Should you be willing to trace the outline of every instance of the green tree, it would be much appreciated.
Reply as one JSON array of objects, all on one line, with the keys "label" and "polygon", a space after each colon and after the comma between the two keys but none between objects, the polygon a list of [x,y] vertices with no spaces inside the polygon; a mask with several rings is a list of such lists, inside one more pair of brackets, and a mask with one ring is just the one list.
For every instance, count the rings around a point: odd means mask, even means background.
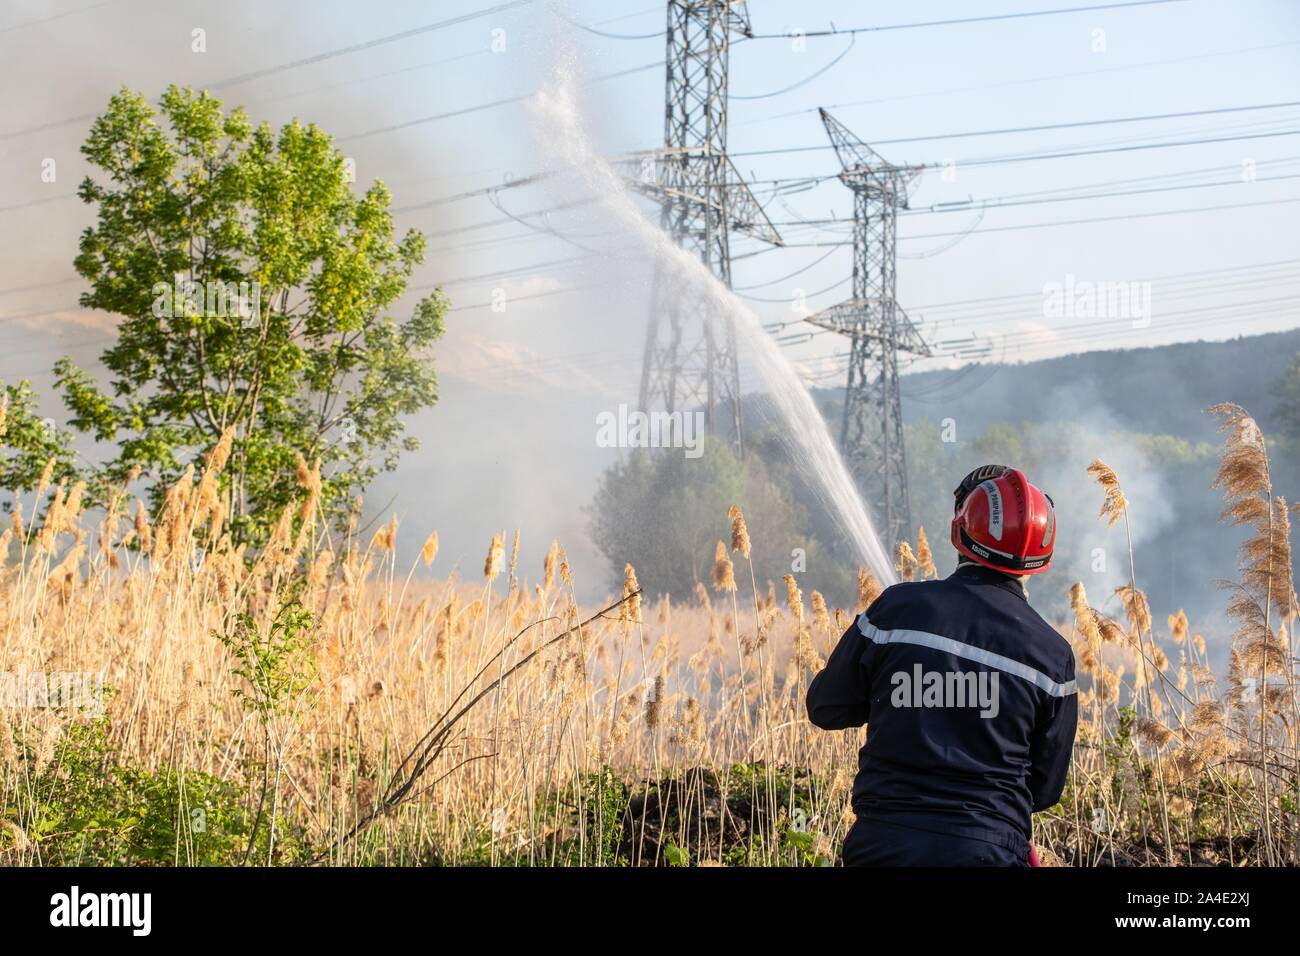
[{"label": "green tree", "polygon": [[1287,369],[1275,384],[1274,389],[1276,400],[1275,415],[1284,437],[1293,442],[1300,443],[1300,354],[1296,354]]},{"label": "green tree", "polygon": [[211,95],[170,87],[156,112],[142,96],[123,88],[93,125],[81,152],[105,176],[83,180],[79,196],[97,207],[97,223],[83,232],[75,268],[92,285],[80,304],[119,315],[118,342],[101,356],[113,379],[107,391],[65,357],[55,367],[75,427],[119,447],[97,478],[119,484],[141,468],[156,508],[164,489],[232,429],[234,447],[221,485],[236,540],[259,542],[297,490],[293,477],[297,455],[322,461],[322,508],[337,519],[380,468],[390,469],[418,440],[404,432],[403,417],[437,402],[437,382],[427,348],[442,334],[446,303],[440,289],[418,301],[405,322],[388,315],[425,253],[424,237],[414,229],[397,239],[389,210],[390,194],[381,181],[354,195],[348,163],[323,130],[294,121],[274,133],[266,123],[255,128],[240,108],[227,113]]},{"label": "green tree", "polygon": [[[0,384],[0,487],[18,494],[36,489],[51,462],[49,480],[60,483],[75,472],[75,464],[68,433],[59,430],[52,421],[39,416],[35,396],[27,380],[9,385]],[[14,508],[15,502],[6,500],[2,506],[6,514]]]},{"label": "green tree", "polygon": [[[812,586],[847,597],[855,568],[836,565],[824,545],[811,532],[807,511],[794,500],[793,477],[765,462],[759,453],[765,442],[759,434],[741,463],[724,440],[706,435],[701,457],[688,459],[677,449],[639,449],[603,473],[589,511],[594,542],[609,560],[615,583],[621,583],[624,564],[633,563],[645,592],[690,596],[697,582],[711,583],[717,541],[730,542],[729,506],[739,504],[744,510],[751,535],[753,561],[759,587],[792,571],[792,551],[801,548]],[[744,592],[749,590],[749,573],[745,562],[735,554],[737,580]]]}]

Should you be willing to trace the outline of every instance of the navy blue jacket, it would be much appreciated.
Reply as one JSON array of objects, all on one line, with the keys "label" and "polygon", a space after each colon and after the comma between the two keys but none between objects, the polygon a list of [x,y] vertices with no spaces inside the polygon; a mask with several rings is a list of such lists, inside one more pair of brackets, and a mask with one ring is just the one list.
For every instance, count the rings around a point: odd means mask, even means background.
[{"label": "navy blue jacket", "polygon": [[1071,645],[1031,608],[1018,582],[976,564],[962,564],[948,579],[898,584],[886,589],[849,628],[807,691],[807,715],[816,726],[830,730],[868,725],[853,793],[853,809],[861,816],[883,816],[937,831],[984,838],[1019,847],[1031,837],[1031,812],[1047,809],[1060,799],[1069,765],[1078,720],[1074,660]]}]

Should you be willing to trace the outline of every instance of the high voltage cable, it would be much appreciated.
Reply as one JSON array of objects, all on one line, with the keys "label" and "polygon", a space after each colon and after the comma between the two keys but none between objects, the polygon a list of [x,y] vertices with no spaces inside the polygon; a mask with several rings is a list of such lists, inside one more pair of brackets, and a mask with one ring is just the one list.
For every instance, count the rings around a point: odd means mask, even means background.
[{"label": "high voltage cable", "polygon": [[[1148,281],[1157,282],[1172,279],[1211,276],[1227,273],[1250,271],[1300,263],[1300,258],[1290,258],[1208,270],[1198,270],[1180,273],[1158,275],[1150,277]],[[927,310],[962,306],[1041,295],[1041,292],[1026,292],[1000,296],[961,300],[956,300],[909,307],[913,309]]]},{"label": "high voltage cable", "polygon": [[[408,287],[407,291],[417,291],[442,286],[467,284],[471,282],[489,281],[495,278],[506,278],[537,271],[540,269],[566,267],[582,263],[587,260],[586,256],[567,256],[567,258],[544,261],[494,272],[481,273],[474,276],[463,276],[448,278],[427,284],[413,285]],[[1227,273],[1273,267],[1277,265],[1290,264],[1300,260],[1288,259],[1282,259],[1240,267],[1228,267],[1224,269],[1213,269],[1191,273],[1175,273],[1168,276],[1153,276],[1146,281],[1158,282],[1170,278],[1193,276],[1211,276],[1215,274]],[[954,300],[954,302],[924,304],[924,306],[911,306],[910,310],[919,313],[925,311],[946,308],[955,308],[997,300],[1022,297],[1028,297],[1037,293],[1019,293],[1008,297],[992,297],[981,299]],[[1293,202],[1300,200],[1300,195],[1295,198],[1279,200],[1271,200],[1265,203],[1248,203],[1222,207],[1206,207],[1194,209],[1174,209],[1174,211],[1166,211],[1150,213],[1138,213],[1134,216],[1123,216],[1118,219],[1132,219],[1136,217],[1166,215],[1167,213],[1207,211],[1205,209],[1237,208],[1241,206],[1269,206],[1276,203]],[[64,311],[73,311],[78,306],[63,306],[36,312],[27,312],[14,316],[0,316],[0,321],[16,320],[42,316]],[[847,246],[853,244],[849,242],[839,242],[835,243],[815,243],[824,246]],[[1027,224],[1022,227],[1041,225],[1066,225],[1066,222],[1045,222],[1045,224]],[[558,294],[563,292],[576,290],[552,290],[552,294]],[[814,298],[821,293],[811,293],[808,298]],[[784,302],[785,299],[770,299],[774,302]],[[42,285],[60,285],[60,281]],[[793,324],[800,320],[791,320],[786,325]],[[454,307],[454,311],[464,308],[473,308],[467,307]],[[1077,220],[1071,223],[1097,220]],[[843,284],[841,279],[835,285]],[[525,298],[537,298],[531,295]],[[485,306],[491,303],[481,303]],[[33,288],[41,286],[28,286]]]},{"label": "high voltage cable", "polygon": [[[1109,147],[1092,150],[1074,150],[1055,153],[1029,154],[1015,154],[1008,156],[966,160],[954,159],[949,161],[954,166],[967,168],[989,165],[1000,165],[1004,163],[1053,159],[1152,149],[1256,139],[1296,134],[1299,130],[1284,130],[1227,137],[1207,138]],[[825,146],[785,147],[729,153],[732,158],[772,155],[828,149],[833,148],[829,144]],[[922,165],[934,167],[942,166],[943,162],[930,162]]]},{"label": "high voltage cable", "polygon": [[[1047,296],[1043,292],[1036,303],[1030,301],[1007,307],[987,307],[981,312],[973,311],[941,319],[920,315],[917,323],[930,328],[929,336],[938,345],[948,346],[970,341],[972,336],[978,335],[975,328],[1018,320],[1041,321],[1046,318],[1044,304]],[[1300,273],[1293,271],[1282,274],[1223,280],[1214,285],[1189,286],[1177,289],[1161,287],[1151,290],[1153,300],[1158,296],[1160,302],[1166,304],[1192,298],[1203,300],[1208,296],[1278,288],[1291,288],[1300,283]]]},{"label": "high voltage cable", "polygon": [[728,93],[728,100],[751,101],[765,99],[791,92],[804,86],[826,73],[844,59],[853,48],[856,42],[856,37],[851,37],[847,47],[829,62],[811,74],[787,86],[761,94],[744,95]]},{"label": "high voltage cable", "polygon": [[[1075,78],[1197,61],[1207,59],[1267,51],[1300,45],[1300,40],[1292,40],[1279,43],[1158,60],[1153,60],[1089,70],[1024,78],[993,83],[940,89],[908,94],[823,104],[824,109],[836,110],[912,99],[951,95],[955,93],[973,92],[1010,86],[1031,84],[1054,80]],[[818,111],[816,107],[766,115],[729,123],[734,127],[783,119]]]},{"label": "high voltage cable", "polygon": [[[639,356],[640,346],[632,345],[624,348],[609,350],[597,350],[580,353],[545,357],[525,364],[530,368],[542,371],[556,370],[592,359],[603,360],[596,363],[587,363],[591,367],[607,366],[613,362],[632,361]],[[1162,315],[1189,315],[1212,311],[1222,314],[1230,310],[1248,308],[1253,309],[1256,305],[1291,301],[1291,297],[1277,297],[1166,313]],[[1073,332],[1078,329],[1093,329],[1096,323],[1090,322],[1079,325],[1073,325],[1044,330],[1043,334],[1062,332]],[[1103,329],[1095,334],[1097,338],[1106,337],[1112,334],[1111,330]],[[577,289],[557,290],[548,294],[581,291]],[[803,361],[824,361],[828,357],[820,356]],[[957,354],[964,349],[953,349],[950,354]],[[839,353],[840,357],[847,357],[850,353]],[[488,366],[476,370],[488,371]],[[486,303],[476,307],[488,307]],[[1121,323],[1130,321],[1122,318]]]},{"label": "high voltage cable", "polygon": [[[560,19],[581,30],[605,38],[623,40],[640,40],[662,38],[667,34],[664,30],[652,33],[632,35],[615,33],[598,30],[591,26],[586,25],[572,19],[562,12],[555,4],[551,4],[550,9],[552,13]],[[655,8],[649,8],[641,13],[652,12]],[[626,17],[621,17],[616,19],[622,19]]]},{"label": "high voltage cable", "polygon": [[[1273,318],[1277,315],[1287,313],[1289,306],[1284,305],[1268,309],[1257,309],[1249,304],[1241,315],[1227,311],[1220,315],[1169,322],[1133,330],[1130,320],[1119,320],[1119,327],[1107,328],[1097,333],[1075,334],[1020,344],[1008,344],[1001,353],[1001,364],[1009,354],[1022,354],[1032,350],[1049,349],[1055,345],[1069,346],[1092,341],[1114,341],[1117,335],[1157,331],[1177,332],[1218,324],[1223,317],[1239,319],[1239,325]],[[476,367],[459,373],[464,377],[476,372],[491,372],[494,381],[513,383],[534,377],[537,372],[554,374],[564,371],[566,366],[560,365],[538,368],[522,363],[505,369],[497,366]],[[640,357],[633,355],[598,363],[583,363],[577,368],[588,373],[634,364]],[[798,366],[830,361],[841,362],[851,356],[850,351],[798,360],[794,364]],[[840,367],[833,368],[819,378],[823,379],[843,374],[848,366],[846,362]],[[986,361],[970,361],[959,368],[987,367]],[[932,394],[943,389],[936,389],[922,394]]]},{"label": "high voltage cable", "polygon": [[[989,232],[1016,231],[1029,228],[1042,228],[1061,225],[1073,225],[1200,212],[1273,205],[1299,201],[1300,196],[1283,199],[1172,210],[1163,210],[1106,217],[1015,224],[1002,227],[977,228],[969,234]],[[830,255],[834,248],[853,245],[848,239],[825,242],[789,243],[780,248],[830,248],[825,255],[786,277],[761,284],[768,285],[783,281],[811,268]],[[437,238],[510,223],[509,217],[426,234],[429,238]],[[515,274],[521,271],[532,271],[559,263],[572,263],[581,261],[583,257],[571,257],[566,259],[493,273],[487,273],[482,278]],[[522,216],[534,216],[590,204],[593,200],[581,200],[520,214]],[[933,233],[901,236],[899,240],[906,239],[944,238],[968,233]],[[1263,178],[1255,182],[1267,182],[1287,179],[1300,178],[1300,173],[1282,176]],[[1236,183],[1219,183],[1215,184],[1194,184],[1176,187],[1167,187],[1158,191],[1187,188],[1195,188],[1206,185],[1235,185]],[[4,293],[23,291],[41,286],[30,286],[9,290],[0,290]],[[465,279],[444,280],[445,284],[469,281],[477,277]],[[410,287],[414,289],[431,288],[438,284],[437,283]],[[68,279],[46,284],[53,285],[76,280]],[[1067,198],[1104,198],[1100,195]],[[759,286],[751,286],[736,290],[741,292]],[[757,297],[748,297],[760,301],[770,301]],[[851,220],[843,220],[844,225],[851,225]],[[1013,204],[1004,204],[1002,208],[1008,208]]]},{"label": "high voltage cable", "polygon": [[733,286],[733,291],[738,293],[779,283],[795,277],[823,262],[827,258],[834,253],[835,249],[830,249],[825,253],[816,257],[813,261],[797,270],[779,278],[765,281],[760,283],[743,286]]},{"label": "high voltage cable", "polygon": [[[1055,345],[1094,341],[1113,340],[1117,334],[1163,330],[1181,330],[1215,324],[1225,317],[1240,318],[1250,321],[1250,317],[1271,318],[1277,314],[1286,314],[1290,304],[1281,304],[1268,309],[1257,309],[1255,303],[1243,303],[1225,308],[1222,312],[1214,316],[1135,327],[1130,319],[1117,319],[1106,325],[1090,324],[1070,327],[1070,334],[1059,335],[1055,329],[1032,330],[1013,334],[1024,336],[1037,335],[1042,341],[1003,342],[1000,362],[1004,361],[1006,355],[1051,347]],[[841,352],[826,356],[810,357],[799,362],[838,361],[851,357],[852,352]],[[994,338],[1001,342],[1013,333],[987,337],[992,351]],[[1168,315],[1185,315],[1206,310],[1185,310]],[[934,356],[941,358],[952,358],[955,354]],[[1244,310],[1240,316],[1235,310]],[[845,369],[832,370],[831,374]]]},{"label": "high voltage cable", "polygon": [[[1099,193],[1087,193],[1067,196],[1005,201],[1003,196],[986,199],[973,199],[957,202],[939,204],[942,208],[932,207],[900,210],[900,216],[930,215],[981,210],[1014,208],[1064,202],[1133,196],[1203,188],[1244,185],[1290,180],[1300,178],[1300,173],[1248,179],[1196,183]],[[795,220],[791,221],[773,220],[772,224],[777,227],[798,226],[852,225],[852,219],[823,219],[819,220]]]},{"label": "high voltage cable", "polygon": [[[967,327],[980,325],[996,319],[1037,316],[1042,319],[1043,306],[1047,293],[1041,290],[1020,302],[1000,306],[991,304],[963,310],[950,315],[940,316],[913,306],[909,311],[918,317],[916,321],[932,328],[934,338],[943,339]],[[1163,302],[1198,296],[1216,295],[1228,290],[1234,291],[1292,285],[1300,280],[1300,272],[1292,269],[1273,274],[1207,279],[1203,281],[1188,280],[1184,283],[1152,285],[1152,297],[1158,295]],[[1114,280],[1113,285],[1127,286],[1144,283],[1149,280]]]},{"label": "high voltage cable", "polygon": [[[1238,164],[1204,167],[1174,172],[1080,184],[1008,194],[997,198],[1006,199],[1015,199],[1054,195],[1099,187],[1123,185],[1145,182],[1155,182],[1209,173],[1222,172],[1231,170],[1240,172],[1242,166]],[[1296,162],[1300,160],[1300,155],[1260,161],[1256,168]],[[930,208],[943,204],[931,204]]]},{"label": "high voltage cable", "polygon": [[[535,92],[508,97],[469,107],[444,112],[397,123],[338,138],[335,142],[347,142],[398,131],[416,126],[478,112],[483,110],[525,101],[535,96]],[[664,66],[663,61],[652,63],[590,78],[584,83],[594,83],[638,73]]]},{"label": "high voltage cable", "polygon": [[119,0],[106,0],[102,2],[49,16],[39,19],[33,20],[0,28],[0,34],[14,32],[25,28],[42,24],[96,10],[116,3]]},{"label": "high voltage cable", "polygon": [[[535,3],[537,0],[510,0],[498,5],[359,43],[333,49],[306,57],[206,84],[204,88],[215,90],[224,88],[357,52],[366,50],[485,17]],[[96,114],[89,114],[0,134],[1,141],[77,122],[84,122],[96,119]]]},{"label": "high voltage cable", "polygon": [[[1235,317],[1233,310],[1247,309],[1249,315],[1260,317],[1291,308],[1295,298],[1287,296],[1164,313],[1163,317],[1188,315],[1211,311],[1217,314],[1208,318],[1179,322],[1160,322],[1134,331],[1145,331],[1158,328],[1164,330],[1177,329],[1219,322],[1224,317]],[[1105,324],[1099,325],[1094,321],[1037,332],[1016,333],[1022,335],[1038,334],[1049,338],[1041,343],[1027,343],[1012,347],[1012,351],[1023,351],[1030,348],[1048,347],[1058,342],[1072,342],[1111,338],[1115,332],[1124,331],[1124,326],[1131,326],[1131,319],[1119,319],[1110,325],[1118,324],[1121,328],[1111,328]],[[510,302],[525,301],[581,291],[581,288],[569,288],[515,297]],[[569,361],[570,356],[552,356],[539,361],[549,364],[539,369],[562,368],[548,363]],[[835,360],[851,354],[846,352],[831,356],[820,356],[801,361],[807,362]],[[491,307],[491,303],[481,303],[452,309],[456,311]],[[45,350],[43,346],[32,349],[10,352],[11,355]],[[83,343],[94,347],[112,341],[112,336],[107,336],[101,342]],[[1280,302],[1277,308],[1262,310],[1256,306]],[[505,370],[506,378],[523,370],[513,367]],[[948,357],[970,349],[965,349],[943,354]],[[640,347],[633,346],[627,351],[636,353]],[[1084,329],[1083,334],[1059,334],[1075,332]],[[493,366],[497,372],[502,372],[501,366]],[[602,353],[585,353],[584,357]],[[637,357],[629,354],[629,359]],[[614,283],[602,283],[606,286]],[[990,340],[997,336],[988,336]]]},{"label": "high voltage cable", "polygon": [[[997,227],[979,228],[965,232],[934,233],[899,236],[898,240],[945,238],[970,234],[1005,232],[1025,229],[1107,222],[1193,213],[1278,205],[1300,201],[1300,197],[1288,197],[1282,199],[1171,210],[1165,210],[1115,216],[1068,220],[1056,220]],[[823,241],[786,243],[780,249],[801,248],[821,248],[852,245],[852,240]],[[755,252],[732,257],[743,258],[759,254]]]},{"label": "high voltage cable", "polygon": [[[989,338],[1014,334],[1018,336],[1060,336],[1066,333],[1080,332],[1083,337],[1105,338],[1116,331],[1109,326],[1126,326],[1142,331],[1156,326],[1154,316],[1148,325],[1133,326],[1133,317],[1122,317],[1111,320],[1098,321],[1095,317],[1070,325],[1044,328],[1012,333],[997,333]],[[1239,309],[1252,309],[1261,305],[1295,305],[1295,296],[1281,296],[1264,299],[1260,299],[1217,305],[1204,306],[1163,313],[1167,316],[1181,316],[1213,312],[1220,316],[1224,313]]]},{"label": "high voltage cable", "polygon": [[[1079,333],[1056,336],[1050,334],[1050,330],[1042,332],[1040,341],[1025,340],[1019,343],[1009,342],[1002,354],[1021,354],[1058,345],[1074,346],[1091,341],[1112,341],[1116,335],[1156,330],[1154,325],[1134,329],[1130,320],[1118,320],[1115,325],[1095,332]],[[1211,316],[1164,323],[1159,326],[1159,330],[1184,332],[1188,329],[1220,325],[1226,317],[1246,322],[1292,313],[1289,303],[1268,309],[1259,309],[1253,306],[1245,306],[1240,313],[1227,310]]]},{"label": "high voltage cable", "polygon": [[[1040,291],[1026,295],[1040,300],[1038,307],[1030,308],[1029,303],[1008,307],[987,309],[982,312],[963,312],[958,316],[935,319],[914,306],[909,309],[918,325],[932,328],[928,335],[936,347],[948,348],[955,345],[972,342],[979,338],[987,338],[971,331],[963,337],[952,338],[965,330],[959,326],[982,326],[1015,321],[1040,321],[1044,318],[1042,302],[1046,293]],[[1293,271],[1282,275],[1270,276],[1244,276],[1237,279],[1220,280],[1209,289],[1194,287],[1194,283],[1170,284],[1171,288],[1160,285],[1157,292],[1163,303],[1192,297],[1203,298],[1207,295],[1229,290],[1235,292],[1289,286],[1300,281],[1300,273]],[[805,323],[804,317],[775,324],[771,330],[776,333]],[[833,333],[830,329],[818,328],[806,333],[809,339]]]},{"label": "high voltage cable", "polygon": [[[1192,291],[1170,294],[1163,290],[1166,285],[1179,289],[1187,289],[1201,281],[1215,281],[1215,277],[1227,274],[1250,272],[1300,263],[1300,259],[1283,259],[1215,269],[1152,276],[1148,281],[1159,285],[1164,298],[1177,298],[1189,294],[1199,294]],[[1002,300],[1043,296],[1042,290],[1010,296],[963,300],[909,307],[909,311],[917,312],[936,308],[985,303],[996,298]],[[540,361],[561,362],[593,357],[601,357],[613,354],[639,354],[640,345],[632,345],[622,349],[600,350],[572,355],[550,356]],[[803,317],[784,322],[772,323],[765,327],[778,331],[803,324]],[[544,294],[558,294],[605,287],[614,283],[602,283],[597,285],[555,290]],[[1040,315],[1040,310],[1001,313],[1010,319]],[[1288,276],[1263,283],[1262,286],[1279,285],[1295,281],[1294,277]],[[1236,302],[1221,306],[1207,306],[1208,310],[1240,307]],[[466,308],[487,308],[491,303],[480,303]],[[1262,300],[1268,302],[1287,301],[1288,297]],[[1173,279],[1188,279],[1184,282],[1165,282]],[[944,324],[951,324],[951,320],[944,320]],[[1244,276],[1248,280],[1254,277]]]},{"label": "high voltage cable", "polygon": [[[1028,126],[999,128],[894,138],[874,139],[870,142],[873,147],[917,142],[1059,130],[1174,119],[1264,110],[1290,108],[1300,106],[1300,99],[1278,102],[1134,116],[1119,117]],[[820,151],[835,148],[830,144],[798,147],[785,147],[782,152]],[[731,153],[732,156],[760,155],[756,152]]]},{"label": "high voltage cable", "polygon": [[[982,130],[874,140],[874,145],[880,145],[1072,128],[1294,107],[1300,105],[1300,100],[1130,117],[1123,117],[1007,129]],[[1143,143],[1049,153],[1031,153],[951,161],[955,166],[967,168],[1131,151],[1206,144],[1293,135],[1300,130],[1283,130],[1224,137],[1216,137],[1166,142]],[[336,142],[347,142],[523,101],[532,97],[531,93],[504,98],[385,126],[338,138]],[[513,183],[501,184],[395,208],[394,213],[429,207],[530,184],[539,177],[529,175]],[[831,149],[830,144],[731,152],[733,158],[772,155]],[[70,192],[0,207],[1,213],[41,204],[75,198],[78,193]],[[661,61],[594,77],[587,82],[599,82],[645,71],[664,65]],[[0,140],[20,133],[17,133],[0,135]],[[834,178],[833,174],[814,178],[824,179]],[[942,163],[933,162],[925,165],[938,166]]]},{"label": "high voltage cable", "polygon": [[[490,194],[505,189],[526,186],[554,175],[553,171],[529,175],[504,184],[499,183],[443,197],[439,197],[393,210],[394,212],[439,205]],[[838,178],[838,173],[828,173],[819,175],[798,177],[782,177],[771,179],[757,179],[743,181],[748,186],[757,183],[788,184],[792,186],[814,186],[826,181]],[[1030,153],[1028,154],[1012,154],[1004,159],[1000,157],[987,158],[979,161],[979,165],[995,165],[1001,162],[1020,161],[1021,157],[1039,158],[1042,154]],[[485,170],[475,171],[456,175],[474,175],[481,172],[491,172],[512,168],[504,165]],[[1131,180],[1119,180],[1114,182],[1141,181],[1163,178],[1163,176],[1136,177]],[[1133,143],[1132,137],[1119,140],[1103,141],[1097,145],[1107,145],[1111,143]],[[651,150],[635,150],[625,155],[653,152]],[[1212,171],[1226,167],[1211,167],[1201,171]],[[1191,170],[1184,173],[1165,174],[1171,176],[1190,174]],[[1247,128],[1260,125],[1258,123],[1246,124]],[[766,192],[777,193],[781,189],[775,188]],[[741,154],[733,152],[729,155],[736,156]],[[1155,134],[1159,136],[1180,134]],[[975,161],[967,161],[968,165]]]},{"label": "high voltage cable", "polygon": [[[1134,0],[1127,2],[1030,12],[987,15],[972,17],[882,25],[873,27],[837,28],[816,31],[762,34],[749,34],[736,41],[768,39],[791,39],[843,35],[855,36],[859,33],[876,32],[943,26],[960,25],[1126,8],[1185,2],[1185,0]],[[558,17],[574,27],[601,37],[623,40],[637,40],[656,39],[665,36],[666,31],[632,35],[610,33],[592,28],[570,18],[552,5],[551,10]]]},{"label": "high voltage cable", "polygon": [[[530,185],[552,174],[544,173],[524,177],[508,183],[493,185],[395,208],[394,213],[429,207],[486,195],[508,189]],[[979,160],[953,161],[956,166],[994,165],[1006,162],[1017,162],[1032,159],[1057,158],[1035,153],[1029,154],[1015,154],[1005,157]],[[1140,148],[1156,148],[1171,145],[1194,145],[1231,140],[1211,139],[1191,141],[1181,141],[1177,143],[1140,144]],[[832,147],[789,147],[767,151],[762,151],[747,153],[730,153],[732,157],[765,153],[799,151],[807,149],[823,149]],[[810,180],[825,180],[837,178],[837,174],[829,174],[819,177],[791,177],[769,182],[804,182]],[[1123,151],[1133,148],[1128,146],[1092,151],[1089,155],[1102,152]],[[1270,104],[1265,106],[1239,107],[1230,108],[1231,111],[1271,108]],[[1293,135],[1295,131],[1287,131],[1280,133],[1275,131],[1265,134],[1252,134],[1252,136],[1271,135]],[[1220,112],[1217,110],[1190,112],[1182,115],[1199,115],[1203,113]],[[934,138],[944,138],[948,133],[933,137],[920,137],[917,139]],[[1300,106],[1300,100],[1293,103],[1276,104]],[[1226,167],[1211,167],[1208,171]],[[929,165],[936,166],[941,164],[931,162]],[[752,185],[746,181],[745,185]]]},{"label": "high voltage cable", "polygon": [[253,71],[206,85],[208,89],[222,89],[308,65],[312,65],[342,56],[371,49],[416,36],[490,16],[534,3],[537,0],[511,0],[490,7],[359,43],[327,51],[274,66]]},{"label": "high voltage cable", "polygon": [[745,39],[793,39],[922,28],[959,25],[1099,11],[1159,5],[1186,2],[1186,0],[1132,0],[1125,2],[1013,13],[985,15],[968,17],[849,28],[832,28],[817,31],[753,34]]}]

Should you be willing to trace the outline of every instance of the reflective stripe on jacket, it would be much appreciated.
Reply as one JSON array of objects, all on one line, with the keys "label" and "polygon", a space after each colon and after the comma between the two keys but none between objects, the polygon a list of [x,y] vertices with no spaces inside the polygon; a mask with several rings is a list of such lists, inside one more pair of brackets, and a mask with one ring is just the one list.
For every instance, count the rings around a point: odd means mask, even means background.
[{"label": "reflective stripe on jacket", "polygon": [[1030,839],[1031,812],[1047,809],[1059,800],[1069,766],[1077,721],[1077,700],[1073,652],[1068,642],[1031,608],[1018,581],[979,565],[963,563],[948,579],[897,584],[885,590],[847,631],[808,689],[806,703],[810,720],[824,730],[868,726],[853,792],[853,807],[861,816],[906,818],[913,826],[1004,841]]}]

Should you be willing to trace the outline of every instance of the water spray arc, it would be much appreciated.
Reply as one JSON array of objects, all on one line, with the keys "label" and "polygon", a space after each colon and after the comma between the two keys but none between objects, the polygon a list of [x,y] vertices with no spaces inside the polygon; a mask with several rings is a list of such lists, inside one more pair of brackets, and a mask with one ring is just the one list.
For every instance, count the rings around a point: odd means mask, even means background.
[{"label": "water spray arc", "polygon": [[842,168],[839,179],[854,192],[852,298],[807,317],[807,322],[849,337],[851,345],[840,437],[840,450],[859,488],[876,509],[876,524],[891,545],[908,538],[911,530],[898,368],[899,352],[929,357],[930,348],[896,300],[896,236],[897,210],[908,206],[907,188],[921,172],[921,166],[897,166],[889,163],[824,110],[818,111]]},{"label": "water spray arc", "polygon": [[[661,202],[661,226],[678,245],[696,255],[724,286],[731,286],[729,231],[733,228],[777,245],[781,238],[727,156],[728,53],[732,34],[752,35],[744,4],[725,0],[669,0],[667,7],[667,69],[664,148],[636,158],[629,179],[634,187]],[[741,451],[741,395],[735,323],[711,310],[707,302],[687,302],[657,269],[646,340],[640,388],[641,409],[674,412],[704,411],[709,432],[724,436]]]},{"label": "water spray arc", "polygon": [[889,555],[878,539],[867,510],[838,451],[825,420],[783,349],[742,301],[698,257],[644,215],[634,197],[627,173],[595,152],[582,120],[571,63],[564,61],[557,72],[556,83],[540,92],[532,103],[540,143],[551,153],[557,166],[568,171],[567,178],[595,200],[628,239],[654,264],[664,290],[732,327],[753,362],[752,367],[783,425],[779,433],[813,490],[832,513],[860,561],[883,583],[892,583],[896,578]]}]

